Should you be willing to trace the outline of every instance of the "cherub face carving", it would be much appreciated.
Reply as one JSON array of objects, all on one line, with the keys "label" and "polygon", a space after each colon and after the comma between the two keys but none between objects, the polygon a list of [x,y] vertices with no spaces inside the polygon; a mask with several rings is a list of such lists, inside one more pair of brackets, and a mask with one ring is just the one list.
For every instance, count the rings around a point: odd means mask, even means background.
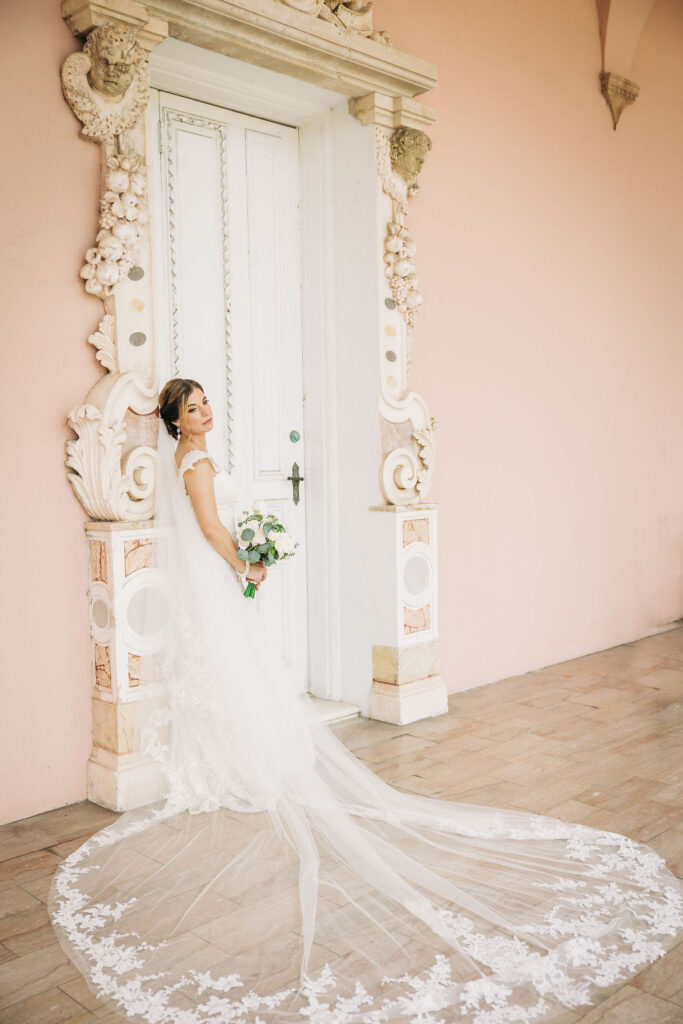
[{"label": "cherub face carving", "polygon": [[111,25],[106,25],[92,30],[83,49],[90,56],[91,67],[87,77],[92,89],[111,98],[120,98],[126,93],[132,82],[138,60],[138,49],[135,37],[131,30]]}]

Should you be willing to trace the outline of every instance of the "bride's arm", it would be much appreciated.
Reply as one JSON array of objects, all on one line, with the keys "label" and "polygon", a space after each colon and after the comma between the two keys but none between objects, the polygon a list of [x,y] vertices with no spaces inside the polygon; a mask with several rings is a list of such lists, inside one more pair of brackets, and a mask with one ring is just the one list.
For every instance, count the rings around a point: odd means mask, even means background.
[{"label": "bride's arm", "polygon": [[265,576],[265,567],[260,564],[250,566],[238,558],[236,546],[230,533],[220,520],[216,506],[213,477],[208,459],[202,459],[184,473],[185,486],[191,501],[196,518],[204,536],[212,546],[238,573],[243,574],[247,568],[254,582],[260,582]]}]

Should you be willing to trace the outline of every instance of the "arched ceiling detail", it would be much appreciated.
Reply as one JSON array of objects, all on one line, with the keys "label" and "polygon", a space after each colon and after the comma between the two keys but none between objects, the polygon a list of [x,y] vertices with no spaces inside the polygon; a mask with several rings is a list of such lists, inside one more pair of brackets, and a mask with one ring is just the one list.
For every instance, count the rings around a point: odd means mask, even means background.
[{"label": "arched ceiling detail", "polygon": [[656,0],[596,0],[601,48],[602,67],[600,77],[601,91],[609,107],[615,130],[623,110],[635,101],[641,88],[631,78],[636,52],[646,24]]}]

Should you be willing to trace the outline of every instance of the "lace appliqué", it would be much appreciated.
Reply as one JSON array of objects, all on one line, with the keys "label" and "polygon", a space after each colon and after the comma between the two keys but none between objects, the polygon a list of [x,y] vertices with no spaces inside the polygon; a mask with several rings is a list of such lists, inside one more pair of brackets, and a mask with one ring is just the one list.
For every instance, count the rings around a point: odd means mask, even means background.
[{"label": "lace appliqu\u00e9", "polygon": [[[592,988],[609,986],[663,955],[666,946],[654,936],[673,935],[683,926],[683,897],[662,879],[664,863],[658,855],[624,836],[570,825],[573,835],[567,842],[568,858],[592,863],[588,873],[595,878],[619,872],[625,884],[609,883],[586,895],[586,881],[563,879],[555,886],[540,882],[537,887],[556,894],[542,922],[519,927],[529,939],[479,932],[470,917],[434,906],[424,898],[407,906],[453,949],[466,954],[484,975],[467,982],[453,980],[447,953],[437,955],[431,968],[418,974],[383,979],[398,994],[384,1000],[357,983],[353,994],[335,994],[337,979],[328,964],[299,991],[302,1001],[297,1018],[302,1024],[377,1024],[397,1016],[414,1024],[441,1024],[440,1011],[450,1007],[467,1024],[533,1024],[559,1003],[569,1009],[589,1003]],[[261,1011],[274,1010],[294,993],[289,989],[263,996],[251,991],[238,1000],[222,997],[243,986],[238,973],[215,977],[209,972],[188,971],[175,983],[152,993],[145,989],[144,965],[143,951],[158,948],[140,941],[136,934],[118,934],[104,941],[96,938],[97,927],[108,920],[117,920],[127,905],[99,905],[83,910],[78,877],[91,869],[77,866],[94,846],[114,842],[123,837],[106,829],[66,859],[54,882],[60,901],[55,919],[77,949],[98,965],[93,973],[100,993],[114,999],[122,1009],[150,1022],[171,1021],[175,1024],[259,1024]],[[190,1011],[172,1007],[173,994],[180,989],[199,997],[214,993]],[[615,916],[647,923],[648,932],[627,927],[609,931]],[[140,831],[169,814],[166,810],[135,824],[129,831]],[[557,949],[539,951],[546,935],[561,940]]]}]

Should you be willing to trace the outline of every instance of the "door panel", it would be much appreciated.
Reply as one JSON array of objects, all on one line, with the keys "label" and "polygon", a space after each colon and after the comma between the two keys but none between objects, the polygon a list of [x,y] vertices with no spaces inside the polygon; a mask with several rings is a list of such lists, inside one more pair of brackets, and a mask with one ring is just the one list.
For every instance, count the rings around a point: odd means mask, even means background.
[{"label": "door panel", "polygon": [[257,501],[280,517],[300,545],[294,559],[272,569],[258,596],[259,607],[297,678],[300,689],[307,689],[305,526],[305,482],[300,489],[300,502],[295,506],[290,477],[295,460],[305,477],[298,223],[298,132],[294,129],[177,96],[159,93],[160,193],[166,232],[160,256],[167,316],[159,362],[171,374],[193,377],[203,383],[214,407],[216,427],[208,439],[209,450],[236,475],[240,497],[239,512]]}]

